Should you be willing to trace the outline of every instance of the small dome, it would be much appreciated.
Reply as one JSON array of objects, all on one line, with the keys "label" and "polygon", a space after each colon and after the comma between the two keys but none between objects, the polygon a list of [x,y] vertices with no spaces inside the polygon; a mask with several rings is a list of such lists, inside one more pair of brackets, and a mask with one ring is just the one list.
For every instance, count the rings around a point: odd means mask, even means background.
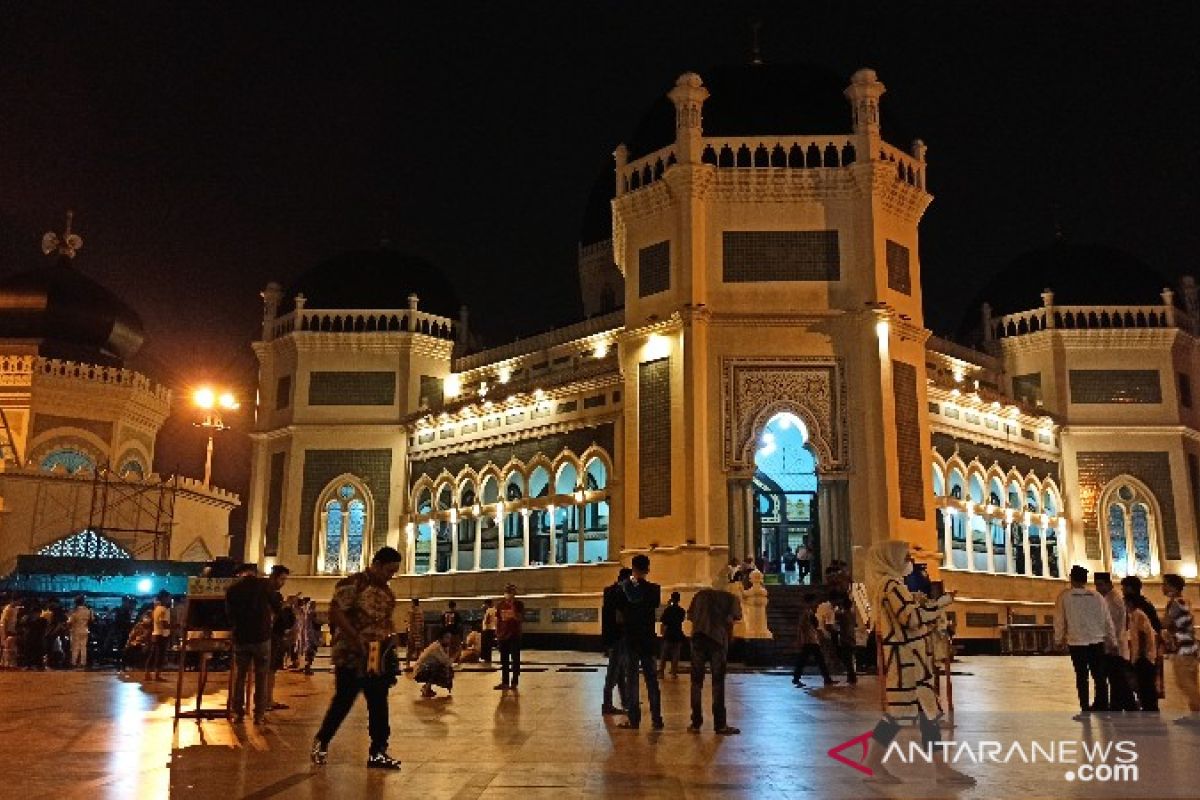
[{"label": "small dome", "polygon": [[457,319],[460,308],[458,296],[450,282],[427,261],[419,257],[403,253],[387,244],[376,248],[349,252],[327,259],[303,275],[284,292],[284,305],[290,307],[298,293],[306,297],[305,307],[320,309],[403,309],[408,307],[408,295],[417,294],[419,310]]},{"label": "small dome", "polygon": [[144,340],[144,326],[139,316],[112,292],[74,268],[70,258],[61,257],[37,267],[0,279],[0,339],[36,344],[40,355],[89,363],[121,366],[137,352]]},{"label": "small dome", "polygon": [[1057,240],[1053,244],[1019,255],[988,282],[969,307],[959,329],[959,338],[969,343],[978,343],[980,336],[980,311],[985,302],[990,305],[992,316],[998,316],[1035,309],[1042,305],[1042,291],[1053,290],[1055,305],[1149,305],[1162,303],[1161,291],[1171,285],[1166,278],[1137,258],[1119,249],[1099,244],[1078,244]]}]

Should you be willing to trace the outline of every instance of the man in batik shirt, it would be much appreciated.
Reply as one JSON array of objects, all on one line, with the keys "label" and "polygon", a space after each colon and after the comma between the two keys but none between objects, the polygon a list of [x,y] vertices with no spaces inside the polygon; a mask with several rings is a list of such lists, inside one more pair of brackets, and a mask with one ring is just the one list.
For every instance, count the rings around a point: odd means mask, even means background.
[{"label": "man in batik shirt", "polygon": [[395,598],[387,583],[400,569],[401,555],[392,547],[383,547],[378,551],[365,571],[348,576],[337,583],[330,607],[330,618],[334,633],[332,656],[335,672],[335,693],[311,748],[311,760],[318,765],[326,764],[328,745],[360,692],[365,696],[368,710],[368,726],[371,742],[367,768],[395,770],[400,768],[400,761],[389,757],[387,747],[390,734],[387,693],[394,679],[384,667],[383,653],[394,644],[392,617]]}]

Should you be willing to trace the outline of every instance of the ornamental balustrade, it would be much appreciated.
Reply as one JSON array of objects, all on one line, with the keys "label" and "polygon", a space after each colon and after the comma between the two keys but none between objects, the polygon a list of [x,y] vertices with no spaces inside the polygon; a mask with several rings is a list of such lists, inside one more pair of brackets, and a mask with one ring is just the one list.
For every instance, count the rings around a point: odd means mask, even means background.
[{"label": "ornamental balustrade", "polygon": [[0,357],[0,386],[27,386],[35,375],[130,388],[146,392],[163,401],[169,401],[169,389],[155,383],[141,373],[129,369],[35,356],[10,356]]},{"label": "ornamental balustrade", "polygon": [[377,333],[400,332],[419,333],[440,339],[455,340],[459,324],[452,319],[422,311],[386,309],[374,310],[348,309],[302,309],[276,318],[272,323],[271,332],[273,338],[296,332],[343,333]]},{"label": "ornamental balustrade", "polygon": [[1048,305],[1043,307],[987,319],[988,331],[992,339],[1007,338],[1035,333],[1050,329],[1084,330],[1175,328],[1191,329],[1191,319],[1187,314],[1171,305],[1128,305],[1094,306]]}]

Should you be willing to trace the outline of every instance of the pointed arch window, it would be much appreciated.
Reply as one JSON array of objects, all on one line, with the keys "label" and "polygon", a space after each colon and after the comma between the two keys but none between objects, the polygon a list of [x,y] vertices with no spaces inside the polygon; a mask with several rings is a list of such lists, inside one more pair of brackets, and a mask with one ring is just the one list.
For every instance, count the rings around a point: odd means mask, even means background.
[{"label": "pointed arch window", "polygon": [[80,471],[95,471],[96,462],[90,455],[76,448],[64,447],[53,450],[43,458],[40,465],[41,469],[48,471],[55,471],[60,469],[70,475]]},{"label": "pointed arch window", "polygon": [[1099,518],[1103,521],[1111,572],[1116,576],[1136,575],[1142,579],[1158,575],[1160,571],[1158,542],[1157,501],[1146,487],[1131,478],[1116,479],[1102,494]]},{"label": "pointed arch window", "polygon": [[317,551],[317,571],[322,574],[348,574],[359,571],[364,567],[364,554],[371,510],[370,498],[363,484],[353,476],[343,476],[331,483],[321,495],[317,511],[319,517]]}]

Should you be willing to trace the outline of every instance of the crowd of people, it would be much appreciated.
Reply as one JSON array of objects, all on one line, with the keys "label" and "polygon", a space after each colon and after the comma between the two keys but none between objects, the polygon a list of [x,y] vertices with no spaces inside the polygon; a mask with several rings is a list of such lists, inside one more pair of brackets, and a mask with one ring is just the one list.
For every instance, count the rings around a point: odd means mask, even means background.
[{"label": "crowd of people", "polygon": [[[50,669],[85,669],[102,664],[114,664],[122,668],[128,659],[127,647],[137,614],[136,600],[126,597],[114,608],[94,609],[82,595],[65,602],[57,598],[43,598],[15,594],[0,600],[0,665],[5,669],[43,670]],[[152,606],[146,606],[142,613],[149,614]]]}]

